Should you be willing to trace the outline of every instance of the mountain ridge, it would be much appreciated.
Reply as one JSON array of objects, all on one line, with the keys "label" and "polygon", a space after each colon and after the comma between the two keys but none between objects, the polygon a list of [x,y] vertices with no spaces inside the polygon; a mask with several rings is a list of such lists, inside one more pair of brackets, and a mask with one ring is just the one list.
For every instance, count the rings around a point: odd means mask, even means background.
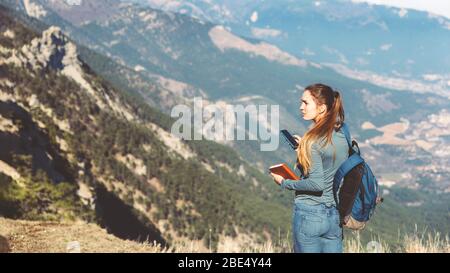
[{"label": "mountain ridge", "polygon": [[[210,160],[229,160],[233,155],[228,148],[223,148],[224,156],[220,155],[219,150],[206,152],[207,145],[193,146],[196,156],[195,160],[185,159],[176,152],[169,154],[162,148],[167,146],[157,132],[163,130],[159,125],[151,125],[149,120],[164,124],[165,116],[142,105],[139,111],[136,104],[123,103],[128,99],[93,74],[86,65],[82,64],[84,78],[90,85],[94,95],[76,81],[64,77],[63,73],[44,65],[29,71],[11,64],[2,63],[2,75],[12,84],[2,84],[2,101],[21,107],[23,111],[30,112],[35,121],[22,119],[22,123],[7,119],[19,128],[19,136],[23,129],[21,124],[40,123],[44,127],[36,130],[49,131],[50,144],[58,147],[57,151],[67,157],[74,179],[64,178],[71,183],[70,191],[73,198],[77,199],[75,180],[83,183],[86,205],[80,205],[89,216],[88,220],[95,220],[120,237],[135,239],[137,235],[150,231],[155,234],[151,237],[164,244],[166,240],[174,241],[189,237],[200,238],[200,244],[208,242],[216,246],[220,238],[233,238],[239,229],[239,234],[253,234],[250,230],[273,229],[274,234],[278,229],[252,209],[251,217],[244,208],[249,202],[264,203],[267,213],[280,214],[282,206],[262,199],[259,192],[262,188],[265,195],[272,195],[263,181],[271,181],[255,171],[236,156],[230,164],[241,164],[246,169],[247,177],[239,176]],[[7,188],[6,199],[10,210],[16,211],[16,217],[44,217],[46,215],[34,214],[13,194],[25,191],[25,196],[34,192],[16,185],[13,177],[2,175],[2,185]],[[51,189],[49,206],[60,197],[59,192],[52,193],[53,189],[51,176],[44,173],[37,176],[32,169],[41,169],[36,165],[30,169],[18,161],[13,161],[7,157],[2,157],[2,161],[18,170],[20,176],[27,177],[27,185],[44,185]],[[123,227],[117,220],[117,215],[123,215],[134,229],[123,235]],[[68,122],[70,130],[63,130],[53,123],[55,117]],[[249,189],[245,185],[251,178],[262,181]],[[59,36],[57,28],[52,28],[43,37]],[[10,21],[3,25],[18,34],[17,26]],[[94,213],[88,207],[91,198],[98,202]],[[245,199],[240,192],[253,192],[254,196]],[[208,228],[214,231],[212,243],[207,235]],[[9,139],[18,137],[2,133],[2,137]],[[211,168],[207,169],[196,160],[201,160]],[[19,152],[13,149],[5,152],[10,155]],[[211,149],[220,148],[217,144],[210,143]],[[17,57],[18,51],[5,53]],[[34,77],[29,72],[44,76],[41,78]],[[201,194],[207,194],[212,199],[206,200]],[[158,238],[160,230],[165,238]],[[232,198],[222,195],[227,191]],[[2,109],[12,112],[2,104]],[[52,111],[44,111],[49,105]],[[49,179],[45,184],[37,182]],[[116,215],[110,213],[113,206]],[[281,215],[279,224],[286,215]],[[223,219],[217,219],[218,215],[223,215]],[[265,224],[254,224],[261,220]],[[2,19],[7,17],[3,10]],[[186,144],[179,144],[190,150]],[[203,151],[203,155],[198,155],[198,151]],[[174,145],[173,139],[168,143]]]}]

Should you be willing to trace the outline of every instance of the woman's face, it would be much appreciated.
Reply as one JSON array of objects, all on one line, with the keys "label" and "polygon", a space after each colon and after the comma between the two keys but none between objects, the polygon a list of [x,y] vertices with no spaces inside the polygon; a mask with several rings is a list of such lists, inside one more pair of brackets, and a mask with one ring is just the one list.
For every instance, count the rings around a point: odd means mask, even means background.
[{"label": "woman's face", "polygon": [[327,106],[323,105],[318,106],[312,96],[310,92],[311,91],[305,90],[307,91],[304,91],[300,102],[301,104],[300,108],[300,112],[302,115],[304,120],[312,120],[315,122],[321,117],[324,112],[325,114],[326,107]]}]

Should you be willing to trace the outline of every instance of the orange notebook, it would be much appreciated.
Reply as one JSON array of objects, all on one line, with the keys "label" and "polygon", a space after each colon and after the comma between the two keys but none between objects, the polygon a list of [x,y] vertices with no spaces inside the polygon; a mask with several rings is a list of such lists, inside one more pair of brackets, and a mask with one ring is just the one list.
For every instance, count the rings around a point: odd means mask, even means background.
[{"label": "orange notebook", "polygon": [[299,178],[285,163],[281,163],[281,164],[274,165],[269,168],[270,172],[280,175],[284,178],[286,179],[299,180]]}]

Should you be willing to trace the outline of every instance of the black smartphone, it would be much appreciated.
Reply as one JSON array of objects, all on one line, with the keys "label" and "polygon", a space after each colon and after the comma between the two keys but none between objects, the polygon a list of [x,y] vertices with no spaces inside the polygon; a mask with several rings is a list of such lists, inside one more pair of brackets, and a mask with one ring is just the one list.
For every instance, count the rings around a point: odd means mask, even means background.
[{"label": "black smartphone", "polygon": [[289,145],[290,145],[293,150],[297,149],[298,145],[297,141],[295,139],[287,130],[284,129],[280,131],[284,137],[287,141]]}]

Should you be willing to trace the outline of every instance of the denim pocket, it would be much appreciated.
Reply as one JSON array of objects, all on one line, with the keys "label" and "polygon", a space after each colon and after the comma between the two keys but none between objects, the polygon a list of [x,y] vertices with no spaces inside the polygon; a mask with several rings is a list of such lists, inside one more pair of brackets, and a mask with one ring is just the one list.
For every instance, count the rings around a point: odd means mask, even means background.
[{"label": "denim pocket", "polygon": [[301,215],[300,232],[301,234],[312,237],[314,236],[318,236],[322,233],[323,219],[319,216],[314,214],[308,213],[306,213]]}]

